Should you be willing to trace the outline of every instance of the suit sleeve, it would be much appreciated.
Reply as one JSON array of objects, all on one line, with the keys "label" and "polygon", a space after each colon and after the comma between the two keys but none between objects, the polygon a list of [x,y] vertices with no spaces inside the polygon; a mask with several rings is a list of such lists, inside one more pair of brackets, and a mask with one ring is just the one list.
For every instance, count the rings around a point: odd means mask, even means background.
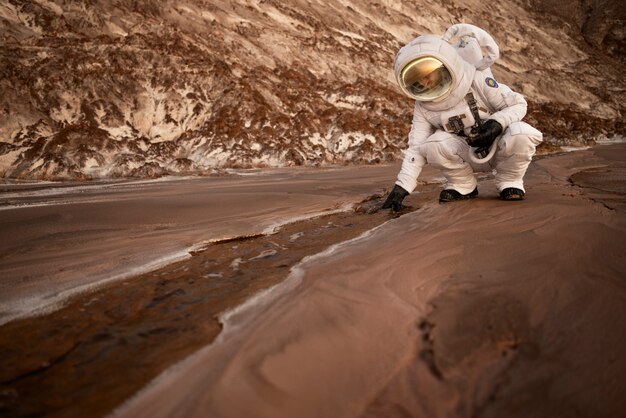
[{"label": "suit sleeve", "polygon": [[419,153],[419,146],[432,134],[434,129],[421,110],[417,102],[414,109],[411,129],[408,140],[408,147],[405,153],[401,169],[398,175],[396,183],[410,193],[417,187],[417,179],[422,169],[426,162],[425,158]]},{"label": "suit sleeve", "polygon": [[490,105],[496,111],[488,118],[495,120],[501,124],[504,130],[512,123],[521,121],[526,114],[527,110],[527,102],[521,94],[515,92],[505,85],[497,83],[490,77],[486,77],[483,81],[481,86],[485,97],[488,101]]}]

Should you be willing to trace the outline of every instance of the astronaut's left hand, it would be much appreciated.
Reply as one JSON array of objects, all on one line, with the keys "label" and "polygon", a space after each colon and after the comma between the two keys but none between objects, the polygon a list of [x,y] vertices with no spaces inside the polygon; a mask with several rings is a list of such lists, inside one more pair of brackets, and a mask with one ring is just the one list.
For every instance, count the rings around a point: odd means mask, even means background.
[{"label": "astronaut's left hand", "polygon": [[495,120],[489,119],[482,124],[477,134],[473,137],[468,140],[468,142],[471,147],[482,148],[489,148],[498,136],[502,134],[503,128],[501,124]]}]

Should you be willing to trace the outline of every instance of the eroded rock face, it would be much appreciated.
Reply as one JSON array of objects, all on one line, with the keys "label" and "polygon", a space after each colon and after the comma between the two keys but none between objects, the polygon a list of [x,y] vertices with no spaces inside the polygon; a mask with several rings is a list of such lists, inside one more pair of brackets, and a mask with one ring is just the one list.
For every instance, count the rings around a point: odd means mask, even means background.
[{"label": "eroded rock face", "polygon": [[[532,7],[510,0],[495,6],[472,1],[446,3],[445,7],[425,1],[405,2],[312,1],[242,0],[212,4],[199,0],[169,1],[7,1],[0,5],[0,175],[5,177],[51,179],[129,176],[150,177],[166,174],[209,173],[220,168],[381,162],[399,158],[410,126],[412,103],[397,91],[390,68],[397,49],[417,34],[442,33],[451,22],[463,21],[480,25],[493,34],[501,46],[502,58],[493,70],[499,78],[538,105],[531,108],[531,119],[542,125],[541,106],[554,104],[567,116],[569,108],[587,118],[600,118],[606,135],[620,130],[624,99],[622,69],[590,47],[557,16],[547,23]],[[596,133],[593,129],[575,135],[589,141]]]},{"label": "eroded rock face", "polygon": [[610,54],[614,55],[618,58],[624,59],[624,44],[626,33],[624,26],[626,18],[626,3],[620,0],[534,0],[534,6],[547,13],[561,17],[578,30],[590,45],[604,49]]}]

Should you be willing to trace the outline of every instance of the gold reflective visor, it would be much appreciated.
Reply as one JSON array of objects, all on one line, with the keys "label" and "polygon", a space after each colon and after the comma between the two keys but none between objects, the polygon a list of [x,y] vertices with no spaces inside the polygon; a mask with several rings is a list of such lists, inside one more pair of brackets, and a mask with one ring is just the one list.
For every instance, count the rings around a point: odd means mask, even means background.
[{"label": "gold reflective visor", "polygon": [[452,76],[450,72],[442,62],[433,57],[422,57],[408,63],[402,70],[400,74],[399,81],[401,88],[409,95],[419,101],[431,101],[443,96],[452,88]]}]

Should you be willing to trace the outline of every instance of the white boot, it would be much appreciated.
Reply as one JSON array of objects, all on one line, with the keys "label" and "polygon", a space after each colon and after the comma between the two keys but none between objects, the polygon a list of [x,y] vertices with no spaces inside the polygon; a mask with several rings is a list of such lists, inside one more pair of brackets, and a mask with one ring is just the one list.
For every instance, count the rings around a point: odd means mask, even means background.
[{"label": "white boot", "polygon": [[524,122],[514,122],[507,128],[499,141],[498,147],[492,163],[496,171],[495,179],[497,188],[501,193],[504,189],[511,188],[515,188],[524,191],[523,178],[535,152],[536,146],[543,141],[541,132]]}]

